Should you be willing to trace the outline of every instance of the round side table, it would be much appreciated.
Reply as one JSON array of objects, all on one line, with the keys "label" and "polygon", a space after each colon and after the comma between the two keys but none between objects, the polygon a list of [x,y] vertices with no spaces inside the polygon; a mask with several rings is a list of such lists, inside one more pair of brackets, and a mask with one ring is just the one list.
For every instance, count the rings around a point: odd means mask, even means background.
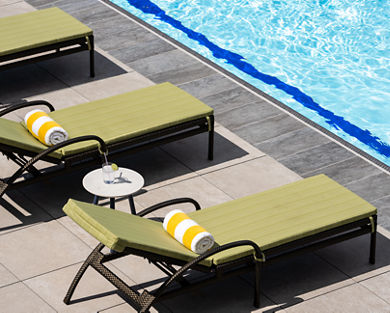
[{"label": "round side table", "polygon": [[119,177],[115,179],[114,183],[108,184],[104,183],[102,173],[102,169],[97,169],[90,172],[84,177],[82,182],[85,189],[89,192],[94,195],[93,203],[96,204],[98,203],[100,197],[109,198],[110,200],[110,208],[115,209],[115,197],[128,197],[129,202],[131,211],[132,214],[136,214],[134,202],[133,198],[133,194],[140,190],[144,185],[144,178],[138,173],[132,170],[125,168],[119,167],[118,171],[119,173]]}]

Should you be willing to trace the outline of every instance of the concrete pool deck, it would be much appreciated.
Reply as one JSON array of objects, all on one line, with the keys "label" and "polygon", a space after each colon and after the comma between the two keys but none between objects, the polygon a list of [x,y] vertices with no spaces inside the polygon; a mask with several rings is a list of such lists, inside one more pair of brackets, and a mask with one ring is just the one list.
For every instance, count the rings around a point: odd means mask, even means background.
[{"label": "concrete pool deck", "polygon": [[[164,312],[390,312],[390,256],[389,209],[386,201],[390,192],[387,174],[255,95],[96,0],[27,1],[0,0],[0,16],[11,15],[49,6],[58,6],[94,29],[97,48],[95,79],[88,78],[88,57],[82,53],[0,73],[0,102],[7,103],[23,98],[47,100],[59,108],[101,98],[167,81],[174,83],[213,107],[216,112],[216,130],[215,161],[209,162],[206,158],[206,136],[201,135],[115,160],[120,165],[135,169],[145,177],[145,192],[135,197],[136,207],[142,208],[167,199],[186,196],[194,198],[204,207],[284,184],[322,172],[338,181],[378,207],[380,215],[376,266],[368,265],[368,236],[363,237],[274,264],[266,269],[263,276],[262,307],[258,310],[252,307],[252,276],[242,276],[227,280],[203,290],[162,302],[152,311]],[[76,271],[97,242],[62,213],[61,208],[69,197],[92,202],[92,196],[82,189],[81,179],[91,168],[82,170],[12,192],[0,202],[0,312],[98,312],[117,313],[134,311],[116,292],[112,286],[92,270],[88,271],[76,291],[73,305],[66,306],[61,302]],[[138,285],[139,289],[152,287],[160,282],[161,273],[138,258],[129,257],[112,262],[110,266],[130,283]],[[3,178],[14,170],[1,155],[0,167]],[[127,201],[118,201],[117,208],[128,211]],[[14,113],[11,118],[21,118]]]}]

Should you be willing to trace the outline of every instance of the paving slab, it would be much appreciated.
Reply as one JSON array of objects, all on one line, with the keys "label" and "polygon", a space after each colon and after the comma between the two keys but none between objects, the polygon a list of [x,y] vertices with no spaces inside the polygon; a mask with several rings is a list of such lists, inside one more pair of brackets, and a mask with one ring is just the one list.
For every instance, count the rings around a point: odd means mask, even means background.
[{"label": "paving slab", "polygon": [[143,88],[154,85],[152,82],[135,72],[131,72],[108,78],[103,81],[99,80],[83,84],[78,85],[73,87],[73,89],[84,97],[91,101],[95,100],[99,100],[108,97],[132,91],[138,89]]},{"label": "paving slab", "polygon": [[0,72],[0,102],[5,103],[14,102],[27,97],[43,94],[52,91],[67,88],[67,85],[58,79],[54,77],[42,68],[34,64],[18,67],[17,67]]},{"label": "paving slab", "polygon": [[211,184],[222,190],[233,198],[238,198],[273,188],[302,179],[301,177],[292,171],[288,169],[268,156],[264,156],[237,165],[216,171],[201,176]]},{"label": "paving slab", "polygon": [[[149,75],[177,69],[187,66],[197,62],[190,56],[179,51],[178,49],[173,50],[137,60],[133,62],[127,64],[136,71],[145,76],[148,77]],[[118,59],[122,61],[121,57],[117,55]]]},{"label": "paving slab", "polygon": [[[164,201],[173,199],[187,197],[195,199],[201,206],[203,208],[209,207],[215,205],[231,200],[231,198],[224,192],[202,177],[196,177],[188,179],[182,181],[167,185],[149,191],[136,197],[136,201],[145,208]],[[186,212],[194,211],[194,206],[191,204],[180,204],[176,206]],[[168,206],[170,207],[163,208],[155,212],[154,216],[163,216],[171,210],[173,206]]]},{"label": "paving slab", "polygon": [[281,113],[277,115],[261,121],[250,124],[245,124],[240,128],[235,131],[235,133],[245,140],[246,140],[255,145],[256,145],[266,140],[303,128],[303,124],[298,121],[292,117],[284,113]]},{"label": "paving slab", "polygon": [[229,79],[222,75],[218,73],[214,73],[214,74],[184,83],[185,84],[179,84],[178,86],[192,95],[197,98],[201,100],[209,96],[215,95],[227,90],[236,89],[238,86]]},{"label": "paving slab", "polygon": [[255,145],[258,148],[274,158],[277,159],[290,156],[303,151],[311,149],[323,144],[329,143],[331,140],[316,131],[308,127],[304,127],[294,131],[288,132],[279,136],[268,139]]},{"label": "paving slab", "polygon": [[0,198],[0,241],[1,239],[1,235],[12,232],[44,222],[47,222],[53,218],[37,204],[26,197],[21,193],[17,191],[12,191]]},{"label": "paving slab", "polygon": [[175,297],[171,299],[161,302],[164,304],[174,312],[190,312],[229,313],[270,312],[277,306],[263,295],[261,295],[261,308],[257,309],[253,306],[253,296],[254,292],[252,287],[238,277],[234,277],[208,285],[196,292],[192,292],[185,295]]},{"label": "paving slab", "polygon": [[390,229],[390,196],[389,196],[375,200],[371,202],[378,210],[378,224],[382,226],[387,229]]},{"label": "paving slab", "polygon": [[0,6],[5,6],[15,3],[19,2],[23,2],[25,1],[17,0],[1,0],[0,2]]},{"label": "paving slab", "polygon": [[92,82],[96,82],[103,79],[118,76],[126,73],[126,71],[106,57],[104,54],[99,53],[98,48],[95,52],[95,77],[90,77],[90,64],[89,51],[83,51],[78,53],[74,53],[69,55],[51,59],[37,63],[42,68],[68,86],[75,86]]},{"label": "paving slab", "polygon": [[382,172],[380,173],[368,176],[356,181],[346,184],[346,187],[359,195],[368,201],[373,201],[384,197],[390,194],[390,176],[387,174]]},{"label": "paving slab", "polygon": [[367,289],[357,284],[349,286],[334,291],[301,303],[286,309],[287,313],[326,313],[330,312],[335,313],[343,313],[347,312],[362,313],[372,312],[373,313],[389,313],[389,304],[375,295]]},{"label": "paving slab", "polygon": [[147,77],[156,83],[166,82],[167,81],[173,84],[178,85],[192,81],[196,79],[200,79],[208,76],[214,74],[214,71],[209,67],[201,63],[193,63],[189,65],[186,65],[182,67],[161,72],[154,74],[149,74]]},{"label": "paving slab", "polygon": [[[286,308],[297,303],[310,299],[329,292],[356,283],[351,279],[347,275],[311,252],[306,254],[277,262],[264,267],[262,271],[262,277],[261,281],[262,291],[267,297],[282,308]],[[254,276],[248,274],[244,276],[247,281],[253,285]]]},{"label": "paving slab", "polygon": [[[217,113],[222,113],[245,105],[254,102],[258,102],[259,100],[258,96],[254,95],[243,88],[237,86],[232,89],[224,90],[218,93],[215,93],[202,98],[205,103],[214,108]],[[274,109],[275,114],[279,114],[280,110],[275,108],[271,105],[269,105],[270,109]]]},{"label": "paving slab", "polygon": [[60,224],[56,221],[51,221],[0,236],[0,262],[19,279],[22,280],[79,262],[87,257],[89,250],[87,246]]},{"label": "paving slab", "polygon": [[216,112],[216,117],[219,122],[230,130],[234,131],[241,128],[253,123],[257,123],[269,118],[274,117],[280,114],[280,111],[276,110],[269,110],[269,104],[263,101],[256,101],[234,108],[225,111],[221,113]]},{"label": "paving slab", "polygon": [[[154,36],[150,36],[150,33],[144,30],[141,31],[145,32],[145,37],[142,41],[140,40],[126,40],[127,45],[120,49],[110,50],[110,54],[115,57],[126,63],[130,63],[135,61],[141,59],[155,55],[165,52],[170,51],[176,49],[171,45],[166,42],[166,41],[159,39]],[[137,31],[137,35],[141,32]]]},{"label": "paving slab", "polygon": [[386,287],[390,285],[390,269],[389,271],[381,275],[362,281],[359,283],[374,293],[379,297],[387,302],[390,309],[390,288]]},{"label": "paving slab", "polygon": [[35,8],[29,4],[23,1],[19,1],[19,2],[7,0],[5,2],[3,1],[0,2],[1,9],[0,12],[0,18],[19,14],[31,12],[31,11],[35,11]]},{"label": "paving slab", "polygon": [[214,158],[212,161],[207,158],[208,150],[208,133],[204,133],[188,138],[170,143],[162,146],[163,150],[198,174],[202,174],[230,166],[256,158],[265,155],[261,151],[248,144],[233,133],[216,123],[214,141]]},{"label": "paving slab", "polygon": [[96,312],[105,308],[111,307],[118,304],[123,303],[123,299],[117,294],[115,287],[102,276],[97,273],[94,269],[88,268],[76,289],[69,306],[63,303],[63,299],[73,278],[81,265],[81,263],[77,264],[53,271],[49,273],[32,278],[24,281],[25,284],[58,312],[77,312],[82,313],[91,312]]},{"label": "paving slab", "polygon": [[289,156],[282,158],[283,164],[292,170],[301,175],[330,165],[339,162],[344,161],[353,157],[354,155],[353,153],[346,150],[336,143],[334,142],[328,142],[330,143],[323,144],[308,150],[305,150]]},{"label": "paving slab", "polygon": [[5,286],[8,285],[13,284],[19,281],[14,275],[1,264],[0,265],[0,288]]},{"label": "paving slab", "polygon": [[387,237],[378,232],[377,236],[376,263],[373,265],[368,262],[369,256],[370,235],[361,236],[326,248],[324,248],[319,250],[315,253],[356,281],[361,281],[386,272],[390,270],[390,237]]},{"label": "paving slab", "polygon": [[[305,173],[301,176],[308,177],[322,173],[328,176],[337,181],[341,184],[345,185],[353,182],[373,175],[377,175],[383,173],[379,168],[373,166],[359,157],[357,156],[353,156],[350,158],[330,165],[310,172]],[[358,168],[360,170],[355,170]]]},{"label": "paving slab", "polygon": [[46,313],[55,313],[56,311],[41,299],[41,298],[22,283],[17,283],[1,288],[0,289],[0,307],[2,312],[13,313],[23,313],[27,312]]}]

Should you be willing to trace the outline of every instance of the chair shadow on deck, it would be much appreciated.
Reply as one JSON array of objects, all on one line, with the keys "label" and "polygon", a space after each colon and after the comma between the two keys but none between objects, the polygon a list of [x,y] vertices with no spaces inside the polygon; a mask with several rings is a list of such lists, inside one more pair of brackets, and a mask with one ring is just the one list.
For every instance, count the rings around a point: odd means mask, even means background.
[{"label": "chair shadow on deck", "polygon": [[[109,161],[114,162],[119,166],[132,169],[140,173],[144,178],[146,187],[173,179],[182,180],[181,176],[195,174],[189,166],[198,169],[206,169],[211,166],[222,165],[226,162],[235,160],[247,155],[248,153],[221,135],[215,132],[215,156],[213,161],[207,160],[207,149],[208,135],[204,133],[159,147],[145,150],[113,159],[108,155]],[[0,224],[0,234],[5,231],[16,230],[27,225],[58,218],[63,216],[62,207],[70,197],[81,201],[92,202],[93,198],[82,186],[82,179],[88,172],[99,167],[99,163],[79,170],[73,170],[69,173],[60,173],[57,177],[34,183],[9,192],[0,201],[0,211],[6,216]],[[177,152],[183,158],[187,158],[191,160],[190,166],[175,158],[172,151]],[[169,148],[173,143],[174,149]]]},{"label": "chair shadow on deck", "polygon": [[94,78],[89,77],[89,62],[88,51],[49,60],[5,70],[0,72],[0,103],[4,104],[18,102],[24,98],[55,91],[65,88],[120,75],[126,73],[126,71],[98,52],[95,51],[96,74]]}]

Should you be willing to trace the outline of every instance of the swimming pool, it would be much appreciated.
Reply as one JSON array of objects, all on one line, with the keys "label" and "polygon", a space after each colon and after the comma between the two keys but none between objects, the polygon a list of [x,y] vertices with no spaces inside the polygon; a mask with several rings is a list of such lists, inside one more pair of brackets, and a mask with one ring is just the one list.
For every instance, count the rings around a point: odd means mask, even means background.
[{"label": "swimming pool", "polygon": [[109,0],[242,79],[271,96],[355,146],[390,166],[390,6],[387,0],[312,0],[290,1],[233,0],[227,1],[209,0]]}]

